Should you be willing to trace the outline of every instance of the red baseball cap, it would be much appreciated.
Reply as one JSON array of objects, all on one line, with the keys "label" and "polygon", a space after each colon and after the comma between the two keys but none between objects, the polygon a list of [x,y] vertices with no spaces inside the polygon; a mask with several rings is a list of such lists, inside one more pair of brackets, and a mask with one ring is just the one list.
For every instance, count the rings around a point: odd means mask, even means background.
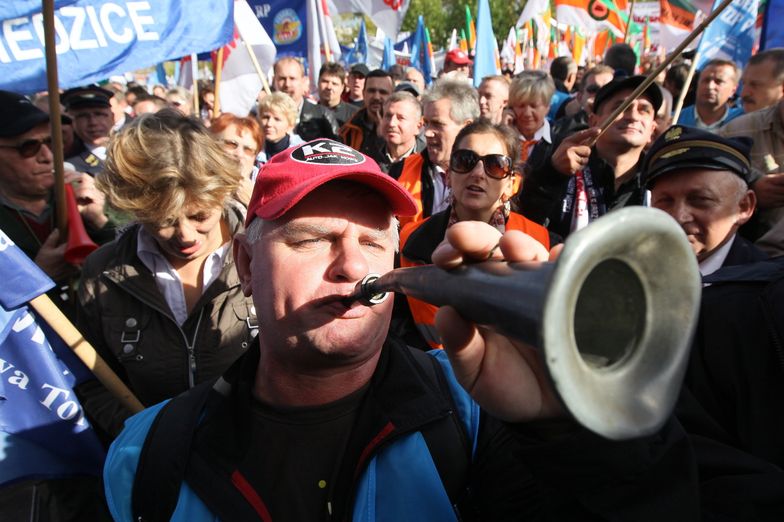
[{"label": "red baseball cap", "polygon": [[451,62],[458,65],[467,65],[473,63],[468,54],[461,49],[457,48],[451,50],[446,54],[445,61],[447,62]]},{"label": "red baseball cap", "polygon": [[330,181],[338,179],[350,180],[366,185],[381,194],[388,202],[394,215],[403,216],[411,216],[417,214],[417,208],[414,200],[407,190],[393,178],[382,172],[374,160],[346,145],[329,139],[320,138],[286,150],[272,157],[270,161],[264,165],[258,175],[249,205],[246,226],[257,216],[266,220],[273,220],[282,216],[312,191]]}]

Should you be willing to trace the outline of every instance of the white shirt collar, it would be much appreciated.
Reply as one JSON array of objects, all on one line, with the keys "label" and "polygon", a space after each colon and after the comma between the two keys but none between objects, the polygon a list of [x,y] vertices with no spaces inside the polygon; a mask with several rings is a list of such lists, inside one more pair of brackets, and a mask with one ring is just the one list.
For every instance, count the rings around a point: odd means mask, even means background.
[{"label": "white shirt collar", "polygon": [[735,233],[733,236],[720,247],[711,254],[710,256],[699,263],[699,271],[703,277],[711,274],[722,267],[734,242],[735,238]]}]

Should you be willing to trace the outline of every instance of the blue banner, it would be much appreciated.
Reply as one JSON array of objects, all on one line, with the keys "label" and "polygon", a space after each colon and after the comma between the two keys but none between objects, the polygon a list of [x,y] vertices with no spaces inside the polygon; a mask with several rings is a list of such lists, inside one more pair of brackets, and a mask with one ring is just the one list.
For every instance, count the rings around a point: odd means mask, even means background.
[{"label": "blue banner", "polygon": [[0,291],[0,305],[7,310],[15,309],[23,305],[32,299],[46,292],[55,286],[54,282],[18,248],[4,232],[0,229],[0,273],[2,273],[3,281],[2,291]]},{"label": "blue banner", "polygon": [[307,6],[305,0],[247,0],[267,33],[275,44],[278,58],[285,56],[293,56],[307,59],[308,50],[307,39]]},{"label": "blue banner", "polygon": [[[0,4],[0,20],[4,20],[31,15],[41,12],[42,8],[42,0],[6,0]],[[55,9],[75,3],[79,0],[55,0],[54,5]]]},{"label": "blue banner", "polygon": [[778,22],[784,19],[784,0],[768,0],[765,6],[765,10],[759,48],[760,51],[778,47],[784,47],[784,25]]},{"label": "blue banner", "polygon": [[[193,53],[208,52],[229,42],[233,35],[233,0],[145,0],[77,0],[59,8],[55,13],[56,46],[60,87],[67,88],[82,85]],[[3,20],[0,38],[0,88],[21,93],[31,93],[47,89],[42,17],[40,13]]]},{"label": "blue banner", "polygon": [[[755,24],[758,8],[758,0],[736,0],[727,7],[706,29],[699,44],[697,69],[701,70],[709,60],[716,58],[734,61],[739,68],[744,68],[750,58],[755,38]],[[720,4],[723,0],[714,0],[713,10]]]},{"label": "blue banner", "polygon": [[[38,477],[42,478],[86,474],[100,476],[104,455],[103,448],[86,419],[72,387],[90,377],[90,373],[53,332],[45,325],[39,324],[34,313],[25,306],[10,310],[4,304],[17,304],[20,299],[33,297],[49,287],[38,268],[0,230],[0,270],[7,284],[3,285],[0,313],[0,484],[24,478]],[[28,270],[28,278],[20,277]]]}]

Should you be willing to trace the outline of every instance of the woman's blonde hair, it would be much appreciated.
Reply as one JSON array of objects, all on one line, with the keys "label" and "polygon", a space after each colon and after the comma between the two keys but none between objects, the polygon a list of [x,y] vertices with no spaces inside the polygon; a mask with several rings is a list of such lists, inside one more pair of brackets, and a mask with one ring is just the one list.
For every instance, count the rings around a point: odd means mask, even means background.
[{"label": "woman's blonde hair", "polygon": [[537,71],[526,71],[520,74],[512,80],[509,91],[508,106],[514,107],[522,103],[529,103],[538,101],[545,105],[549,105],[552,97],[555,91],[555,85],[553,80],[547,72],[535,70]]},{"label": "woman's blonde hair", "polygon": [[288,94],[281,92],[275,92],[266,96],[259,102],[258,111],[259,118],[266,111],[273,110],[283,115],[288,121],[291,126],[295,126],[298,115],[298,108],[296,103]]},{"label": "woman's blonde hair", "polygon": [[141,115],[113,136],[108,147],[104,170],[96,179],[96,186],[105,193],[111,206],[134,217],[138,222],[162,225],[176,219],[185,208],[211,209],[222,206],[238,187],[242,177],[238,163],[226,153],[207,129],[197,120],[183,115],[176,110],[164,109],[158,112]]}]

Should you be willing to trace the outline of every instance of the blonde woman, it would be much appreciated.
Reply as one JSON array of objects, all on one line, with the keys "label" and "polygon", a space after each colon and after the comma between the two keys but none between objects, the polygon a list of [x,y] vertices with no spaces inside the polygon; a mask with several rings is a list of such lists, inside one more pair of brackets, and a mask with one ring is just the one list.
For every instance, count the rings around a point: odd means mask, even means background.
[{"label": "blonde woman", "polygon": [[[242,178],[238,165],[200,122],[169,109],[139,117],[112,138],[104,171],[96,181],[111,206],[133,217],[134,222],[116,240],[93,253],[85,262],[79,296],[79,324],[85,336],[146,407],[174,396],[200,383],[218,377],[246,348],[255,333],[255,314],[251,299],[242,295],[232,253],[232,237],[242,228],[244,208],[231,198]],[[79,389],[88,415],[111,436],[116,436],[129,413],[94,380]]]},{"label": "blonde woman", "polygon": [[509,91],[508,107],[514,116],[512,123],[520,135],[521,142],[520,146],[521,162],[525,162],[528,157],[533,146],[541,140],[551,143],[550,126],[546,117],[549,111],[551,99],[555,90],[555,85],[551,77],[543,71],[524,71],[512,81]]},{"label": "blonde woman", "polygon": [[264,146],[257,158],[257,162],[264,164],[274,155],[290,147],[303,143],[304,141],[301,137],[293,132],[297,122],[299,110],[293,99],[287,94],[280,92],[275,92],[260,100],[258,108],[258,116],[264,140]]}]

